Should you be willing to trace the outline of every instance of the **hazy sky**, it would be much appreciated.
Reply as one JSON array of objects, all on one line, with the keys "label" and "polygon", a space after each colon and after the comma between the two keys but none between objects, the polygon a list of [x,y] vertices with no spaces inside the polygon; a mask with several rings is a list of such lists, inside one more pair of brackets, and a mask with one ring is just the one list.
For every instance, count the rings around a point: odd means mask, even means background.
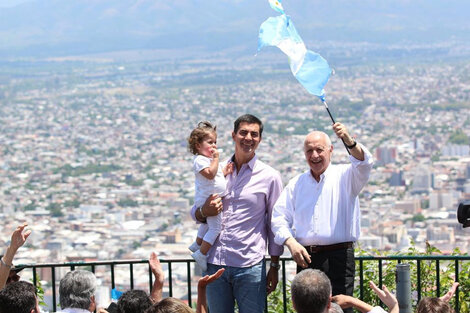
[{"label": "hazy sky", "polygon": [[12,7],[25,2],[30,2],[34,0],[1,0],[0,3],[0,7]]}]

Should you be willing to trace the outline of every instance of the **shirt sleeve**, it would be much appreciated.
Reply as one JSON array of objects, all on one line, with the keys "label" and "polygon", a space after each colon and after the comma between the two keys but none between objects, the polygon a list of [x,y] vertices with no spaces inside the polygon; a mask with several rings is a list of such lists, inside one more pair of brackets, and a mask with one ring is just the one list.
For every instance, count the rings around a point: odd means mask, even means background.
[{"label": "shirt sleeve", "polygon": [[358,160],[351,155],[349,156],[351,163],[351,190],[354,196],[358,195],[369,179],[370,175],[373,165],[373,159],[372,155],[369,150],[365,148],[361,143],[360,145],[364,153],[364,161]]},{"label": "shirt sleeve", "polygon": [[385,311],[382,307],[378,306],[375,307],[370,311],[367,313],[387,313],[387,311]]},{"label": "shirt sleeve", "polygon": [[272,222],[271,223],[273,232],[275,237],[274,238],[275,243],[282,245],[288,238],[293,237],[293,233],[292,229],[294,212],[293,195],[293,182],[291,181],[284,189],[275,204],[273,210]]},{"label": "shirt sleeve", "polygon": [[199,155],[195,157],[193,164],[193,170],[195,173],[199,173],[202,170],[206,168],[210,167],[211,161],[211,159],[207,157],[200,155]]},{"label": "shirt sleeve", "polygon": [[191,208],[190,214],[191,214],[192,219],[198,223],[200,223],[196,218],[196,216],[195,216],[197,208],[196,205],[193,205]]},{"label": "shirt sleeve", "polygon": [[267,209],[268,209],[267,216],[267,222],[266,222],[268,234],[268,252],[270,256],[279,256],[283,254],[284,248],[282,243],[280,244],[275,241],[274,237],[274,233],[271,226],[272,224],[272,220],[273,208],[278,198],[281,193],[283,186],[281,177],[279,172],[276,171],[275,177],[271,183],[270,189],[268,194]]}]

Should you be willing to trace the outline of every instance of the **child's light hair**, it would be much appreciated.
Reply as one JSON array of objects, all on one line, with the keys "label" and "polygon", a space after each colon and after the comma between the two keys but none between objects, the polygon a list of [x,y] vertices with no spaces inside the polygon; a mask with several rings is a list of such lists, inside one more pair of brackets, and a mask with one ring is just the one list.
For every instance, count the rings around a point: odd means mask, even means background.
[{"label": "child's light hair", "polygon": [[195,155],[199,153],[196,147],[197,144],[202,142],[204,139],[208,134],[212,134],[216,135],[216,126],[212,125],[209,121],[203,121],[198,123],[197,127],[193,130],[188,138],[188,147],[190,152]]}]

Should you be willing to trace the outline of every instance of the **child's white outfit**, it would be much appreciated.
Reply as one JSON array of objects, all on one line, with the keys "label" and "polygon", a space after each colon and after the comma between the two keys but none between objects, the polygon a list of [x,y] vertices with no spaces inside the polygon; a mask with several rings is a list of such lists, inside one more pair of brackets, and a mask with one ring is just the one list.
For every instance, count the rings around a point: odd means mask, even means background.
[{"label": "child's white outfit", "polygon": [[[195,155],[193,158],[193,171],[195,174],[195,196],[194,200],[196,207],[201,207],[205,202],[208,197],[212,194],[219,194],[221,197],[225,195],[226,187],[226,183],[221,164],[219,163],[218,171],[214,179],[208,179],[203,176],[200,171],[210,166],[212,159],[202,155]],[[211,216],[207,217],[207,223],[200,225],[197,236],[207,242],[213,245],[221,230],[222,213],[215,216]],[[190,247],[190,251],[197,252],[199,248],[199,246],[193,243]]]}]

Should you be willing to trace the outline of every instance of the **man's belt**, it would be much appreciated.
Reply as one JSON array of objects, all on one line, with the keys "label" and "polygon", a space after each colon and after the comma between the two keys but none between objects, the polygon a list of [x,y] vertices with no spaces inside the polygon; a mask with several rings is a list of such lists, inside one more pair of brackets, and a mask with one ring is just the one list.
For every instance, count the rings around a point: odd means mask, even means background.
[{"label": "man's belt", "polygon": [[344,243],[340,243],[328,245],[316,245],[304,246],[309,253],[314,253],[328,251],[332,251],[337,250],[350,248],[354,246],[354,242],[342,242]]}]

